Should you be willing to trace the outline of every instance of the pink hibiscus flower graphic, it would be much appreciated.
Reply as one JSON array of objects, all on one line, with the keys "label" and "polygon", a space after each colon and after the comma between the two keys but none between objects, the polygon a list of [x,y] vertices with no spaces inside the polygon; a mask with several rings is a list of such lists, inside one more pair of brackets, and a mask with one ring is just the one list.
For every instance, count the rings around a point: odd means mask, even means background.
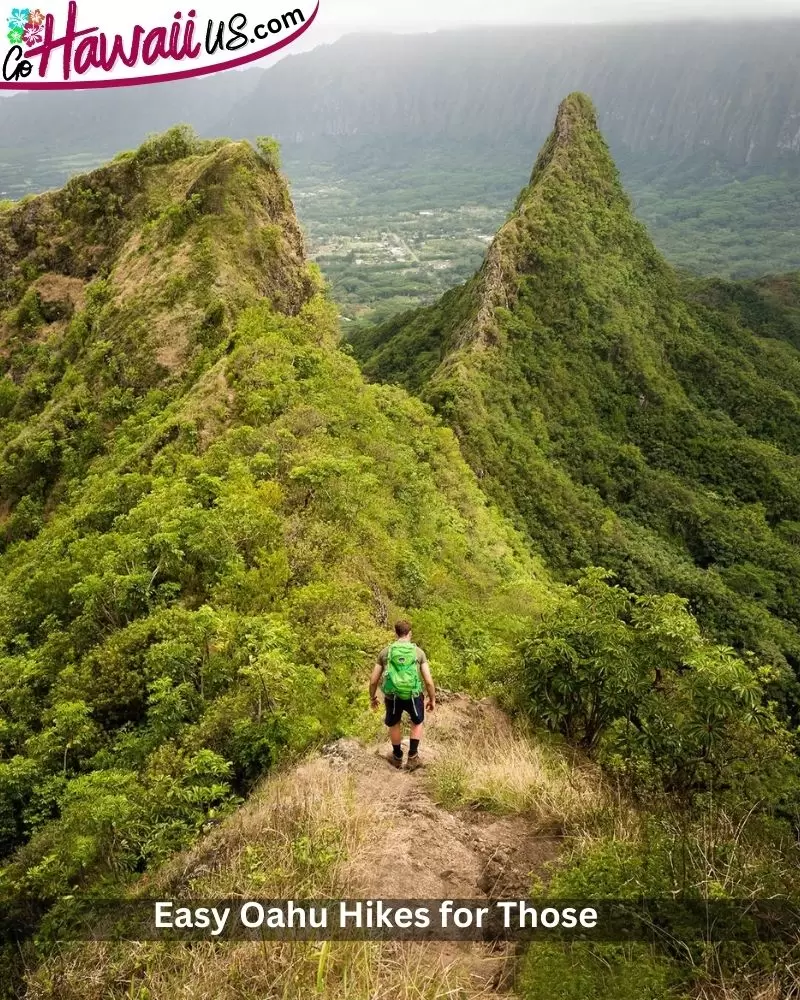
[{"label": "pink hibiscus flower graphic", "polygon": [[27,26],[39,27],[43,25],[46,19],[46,16],[40,9],[30,10]]},{"label": "pink hibiscus flower graphic", "polygon": [[24,33],[24,42],[27,47],[32,47],[41,44],[44,38],[44,33],[41,26],[28,23],[25,28]]}]

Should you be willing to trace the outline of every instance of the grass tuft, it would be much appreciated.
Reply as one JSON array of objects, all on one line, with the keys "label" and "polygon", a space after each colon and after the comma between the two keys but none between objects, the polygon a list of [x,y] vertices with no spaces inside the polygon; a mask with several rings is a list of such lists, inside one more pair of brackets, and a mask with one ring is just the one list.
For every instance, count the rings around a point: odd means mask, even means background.
[{"label": "grass tuft", "polygon": [[609,793],[596,768],[569,760],[545,742],[534,741],[515,731],[491,734],[480,748],[449,745],[430,767],[434,798],[445,808],[475,807],[499,814],[538,814],[544,822],[568,826],[586,823],[589,818],[608,805]]}]

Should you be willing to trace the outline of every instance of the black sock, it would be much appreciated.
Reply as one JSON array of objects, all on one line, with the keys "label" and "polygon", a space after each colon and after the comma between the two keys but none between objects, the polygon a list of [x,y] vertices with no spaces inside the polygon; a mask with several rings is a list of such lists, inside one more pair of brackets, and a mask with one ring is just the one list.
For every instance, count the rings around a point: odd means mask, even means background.
[{"label": "black sock", "polygon": [[403,755],[402,748],[402,744],[393,744],[393,754],[396,759],[401,759]]},{"label": "black sock", "polygon": [[409,744],[409,757],[417,755],[418,751],[419,743],[419,739],[410,739]]}]

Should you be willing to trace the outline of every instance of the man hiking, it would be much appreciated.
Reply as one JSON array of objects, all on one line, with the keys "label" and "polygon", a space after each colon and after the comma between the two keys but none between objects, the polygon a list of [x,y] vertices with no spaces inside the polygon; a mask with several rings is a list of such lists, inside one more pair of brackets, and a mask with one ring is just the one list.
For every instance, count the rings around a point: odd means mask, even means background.
[{"label": "man hiking", "polygon": [[[372,673],[369,687],[372,709],[379,708],[378,687],[383,677],[382,688],[386,712],[385,719],[393,749],[388,761],[398,768],[403,765],[402,736],[402,715],[407,712],[411,723],[407,770],[414,770],[420,766],[418,750],[423,728],[425,707],[432,712],[435,708],[436,699],[434,683],[425,652],[412,641],[411,624],[406,621],[399,621],[395,626],[396,640],[380,652]],[[423,684],[427,694],[427,707],[423,695]]]}]

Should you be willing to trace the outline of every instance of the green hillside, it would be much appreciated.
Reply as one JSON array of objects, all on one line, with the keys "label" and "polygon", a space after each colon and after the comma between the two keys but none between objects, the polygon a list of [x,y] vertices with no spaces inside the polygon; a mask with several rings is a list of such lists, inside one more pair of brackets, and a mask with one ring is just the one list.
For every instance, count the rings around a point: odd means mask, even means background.
[{"label": "green hillside", "polygon": [[488,507],[450,432],[401,389],[366,385],[354,360],[337,349],[336,313],[314,268],[304,262],[299,230],[270,145],[199,142],[179,128],[56,192],[6,208],[0,216],[4,309],[0,323],[0,496],[0,851],[6,860],[0,876],[3,897],[49,900],[84,887],[115,886],[192,841],[208,820],[232,807],[258,777],[283,758],[355,727],[366,708],[366,678],[393,615],[412,612],[442,681],[466,686],[506,659],[527,618],[549,600],[545,577],[513,531]]},{"label": "green hillside", "polygon": [[[797,285],[790,277],[747,288],[717,284],[684,291],[632,219],[585,97],[569,98],[531,182],[477,277],[433,308],[376,333],[369,371],[423,393],[453,425],[452,430],[403,386],[369,383],[339,335],[336,309],[316,268],[308,264],[273,140],[204,142],[178,127],[53,193],[0,207],[0,847],[0,996],[29,998],[199,996],[372,996],[388,978],[398,999],[441,996],[449,975],[418,976],[392,949],[338,948],[329,979],[325,946],[244,942],[218,967],[216,946],[61,945],[59,924],[87,900],[191,887],[187,853],[196,842],[212,892],[306,894],[342,891],[339,876],[373,815],[384,785],[375,747],[360,754],[369,785],[361,800],[336,764],[337,783],[309,792],[302,775],[327,771],[312,751],[341,736],[373,743],[381,719],[368,715],[367,675],[396,615],[408,615],[444,691],[476,694],[438,728],[439,767],[416,776],[431,837],[442,823],[458,834],[460,809],[487,830],[500,812],[523,845],[541,835],[558,870],[521,858],[521,877],[548,876],[535,891],[565,898],[795,896],[800,785],[792,733],[771,690],[793,705],[791,687],[766,665],[790,666],[795,650],[795,404]],[[678,998],[700,983],[737,975],[740,952],[679,946],[635,952],[531,952],[525,960],[522,994],[532,1000],[557,981],[566,1000],[614,985],[615,996]],[[783,956],[770,948],[748,952],[748,972],[761,986]],[[409,806],[407,775],[393,770],[397,798],[385,801],[393,825]],[[488,893],[503,859],[493,850],[473,884]],[[263,810],[258,795],[228,819],[266,775],[278,805]],[[542,557],[560,574],[599,562],[568,585],[555,582]],[[759,651],[755,659],[713,642],[710,632]],[[451,877],[449,848],[440,846],[439,886]],[[410,845],[412,871],[425,864],[424,845]],[[671,590],[691,596],[705,631]],[[515,716],[509,721],[485,695],[496,695]],[[388,892],[385,868],[369,894]]]},{"label": "green hillside", "polygon": [[560,574],[591,563],[609,567],[630,589],[683,594],[703,624],[721,640],[754,651],[794,675],[800,666],[800,598],[797,544],[800,509],[800,368],[797,282],[793,279],[752,284],[682,282],[656,252],[643,226],[635,221],[587,98],[575,94],[561,105],[556,125],[513,212],[493,242],[480,273],[434,305],[358,335],[354,347],[371,379],[401,382],[428,400],[453,428],[483,485]]}]

